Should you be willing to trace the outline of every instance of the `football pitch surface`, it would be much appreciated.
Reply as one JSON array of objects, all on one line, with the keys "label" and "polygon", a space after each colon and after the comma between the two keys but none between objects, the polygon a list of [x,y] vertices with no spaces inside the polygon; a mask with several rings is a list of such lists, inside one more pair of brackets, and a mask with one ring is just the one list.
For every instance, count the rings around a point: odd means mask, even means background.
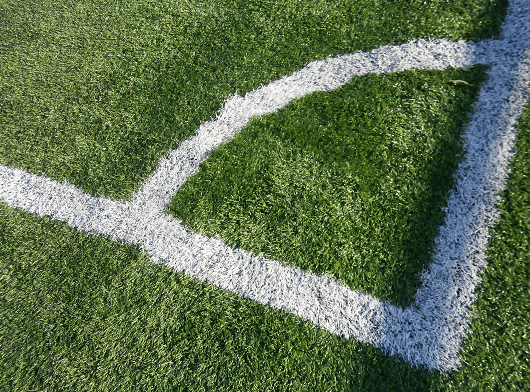
[{"label": "football pitch surface", "polygon": [[[473,5],[437,3],[438,11],[418,3],[412,14],[392,15],[417,20],[418,30],[388,21],[393,4],[366,6],[362,11],[387,22],[372,26],[347,2],[318,9],[301,2],[259,5],[249,2],[242,10],[266,24],[267,7],[273,7],[284,30],[263,32],[264,39],[245,46],[237,41],[256,37],[254,29],[245,30],[239,17],[212,3],[176,3],[138,2],[129,10],[139,23],[122,16],[124,30],[98,28],[99,45],[86,44],[87,29],[49,23],[58,33],[29,32],[25,37],[16,27],[17,15],[8,1],[3,3],[2,36],[8,38],[0,55],[7,65],[2,74],[2,141],[0,160],[2,320],[0,324],[1,384],[5,389],[294,390],[522,390],[528,386],[528,290],[523,283],[528,275],[528,186],[524,169],[527,165],[528,114],[523,114],[530,82],[530,3],[512,0],[505,17],[502,3],[482,2]],[[211,28],[198,22],[179,32],[191,40],[171,49],[168,20],[181,14],[205,23],[215,16],[212,35],[195,42],[197,32]],[[369,46],[343,34],[349,22],[370,32]],[[339,41],[311,33],[329,17]],[[273,44],[288,32],[301,41],[294,47]],[[90,49],[70,64],[54,54],[73,54]],[[313,16],[320,18],[303,31],[296,24]],[[111,52],[115,32],[126,42]],[[115,67],[100,73],[98,58],[107,62]],[[146,29],[154,30],[152,41],[141,41]],[[346,11],[355,12],[358,19],[340,20]],[[502,338],[487,337],[492,323]],[[90,20],[90,6],[76,11]],[[324,53],[306,48],[322,42]],[[149,44],[155,56],[166,56],[151,64]],[[141,21],[151,27],[134,31]],[[178,80],[164,85],[167,74]],[[121,16],[109,11],[105,20]],[[42,12],[53,14],[43,1]]]}]

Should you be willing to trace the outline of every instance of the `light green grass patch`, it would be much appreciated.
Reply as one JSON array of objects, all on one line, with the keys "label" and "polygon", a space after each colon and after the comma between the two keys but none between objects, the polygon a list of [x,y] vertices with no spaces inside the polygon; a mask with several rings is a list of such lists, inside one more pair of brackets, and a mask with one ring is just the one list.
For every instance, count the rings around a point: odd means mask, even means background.
[{"label": "light green grass patch", "polygon": [[242,94],[302,68],[312,61],[359,50],[370,50],[385,44],[400,44],[416,38],[480,39],[498,34],[506,0],[410,1],[300,1],[296,0],[252,1],[121,1],[89,0],[75,3],[54,0],[18,1],[1,0],[0,5],[0,152],[0,164],[15,167],[59,181],[66,180],[93,195],[102,195],[117,199],[129,199],[166,153],[195,132],[199,125],[213,117],[225,99],[237,92]]},{"label": "light green grass patch", "polygon": [[472,70],[416,71],[358,77],[344,87],[331,92],[316,93],[298,100],[276,113],[255,119],[230,142],[213,151],[197,173],[184,184],[168,207],[168,211],[193,230],[211,236],[218,235],[230,246],[239,247],[318,274],[326,273],[355,288],[405,307],[410,304],[420,284],[418,275],[429,263],[434,241],[444,217],[443,211],[461,152],[460,137],[478,89],[465,85],[456,85],[451,81],[463,79],[476,86],[485,79],[485,66],[475,66]]}]

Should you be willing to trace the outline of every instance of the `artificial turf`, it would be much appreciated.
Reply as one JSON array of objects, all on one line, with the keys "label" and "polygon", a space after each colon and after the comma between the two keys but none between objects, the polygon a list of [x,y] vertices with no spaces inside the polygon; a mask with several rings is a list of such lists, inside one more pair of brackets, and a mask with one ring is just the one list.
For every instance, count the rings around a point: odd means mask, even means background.
[{"label": "artificial turf", "polygon": [[[478,288],[470,334],[462,349],[462,368],[448,375],[415,368],[370,346],[333,335],[288,313],[272,309],[150,262],[137,248],[83,233],[61,223],[0,204],[0,391],[123,390],[192,391],[214,390],[359,391],[522,391],[530,389],[529,338],[530,225],[530,112],[525,112],[519,132],[517,154],[501,208],[503,212],[493,231],[483,283]],[[155,168],[160,158],[194,132],[198,125],[214,116],[224,99],[237,92],[241,94],[290,73],[319,58],[422,38],[479,39],[496,36],[508,1],[288,1],[85,1],[81,2],[0,0],[0,163],[73,183],[91,194],[126,199]],[[449,83],[449,91],[473,87]]]},{"label": "artificial turf", "polygon": [[[327,274],[353,288],[405,307],[410,305],[420,284],[419,275],[429,264],[439,226],[444,222],[444,210],[462,150],[460,137],[478,90],[485,76],[485,66],[476,66],[471,70],[453,69],[442,71],[414,71],[357,77],[341,89],[316,93],[297,100],[275,114],[256,118],[230,142],[213,151],[197,173],[182,186],[168,207],[168,211],[192,230],[210,236],[218,236],[230,246],[242,248],[317,274]],[[450,83],[455,80],[467,81],[468,85]]]},{"label": "artificial turf", "polygon": [[97,391],[128,390],[187,391],[228,390],[343,391],[526,391],[530,385],[529,326],[530,234],[530,177],[530,113],[527,109],[519,131],[517,153],[502,205],[500,219],[493,229],[488,254],[488,268],[478,289],[470,335],[462,348],[462,367],[447,375],[415,368],[368,345],[341,338],[287,313],[267,307],[151,263],[137,248],[79,232],[63,223],[44,218],[0,204],[0,382],[0,390]]},{"label": "artificial turf", "polygon": [[486,254],[488,266],[483,273],[483,281],[477,290],[478,298],[473,307],[473,314],[470,333],[462,348],[462,367],[448,378],[442,379],[432,385],[430,390],[487,391],[530,391],[530,285],[530,205],[530,127],[530,110],[528,106],[521,119],[516,144],[516,155],[511,165],[512,170],[506,189],[502,194],[503,201],[499,206],[501,213],[500,219],[490,231],[491,236]]},{"label": "artificial turf", "polygon": [[79,2],[48,0],[14,1],[0,0],[0,164],[18,167],[38,175],[43,174],[59,182],[65,180],[80,187],[92,195],[129,199],[166,153],[195,132],[200,124],[214,117],[225,99],[236,93],[242,94],[302,68],[311,61],[362,50],[371,50],[385,44],[401,44],[417,38],[480,39],[495,36],[499,31],[507,0],[357,1],[326,1],[277,0],[261,1],[237,0],[214,1],[90,0]]}]

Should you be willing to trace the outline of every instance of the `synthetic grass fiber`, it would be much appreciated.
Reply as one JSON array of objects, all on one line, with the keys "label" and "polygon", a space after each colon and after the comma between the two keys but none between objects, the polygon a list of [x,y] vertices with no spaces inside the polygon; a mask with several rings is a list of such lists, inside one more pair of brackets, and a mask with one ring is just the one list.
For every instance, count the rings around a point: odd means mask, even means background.
[{"label": "synthetic grass fiber", "polygon": [[[507,186],[499,199],[500,218],[491,230],[482,282],[477,288],[469,332],[459,351],[460,363],[448,373],[413,365],[372,345],[332,333],[313,322],[157,264],[161,258],[145,254],[145,247],[126,243],[144,232],[128,232],[132,220],[117,221],[112,209],[152,214],[148,186],[141,186],[167,153],[185,145],[201,124],[223,124],[221,114],[247,101],[239,96],[303,68],[316,60],[421,38],[471,39],[497,38],[507,1],[343,2],[271,1],[219,2],[95,1],[82,3],[42,1],[17,2],[0,0],[0,223],[0,390],[138,390],[443,391],[526,390],[530,388],[529,340],[530,218],[530,109],[519,120],[516,149]],[[200,156],[201,168],[193,178],[168,188],[180,191],[161,197],[161,207],[172,201],[165,217],[152,222],[165,223],[173,213],[191,227],[242,247],[318,273],[324,273],[398,305],[409,306],[418,284],[417,274],[429,263],[432,245],[456,180],[452,173],[466,155],[460,138],[480,89],[493,77],[482,64],[458,69],[445,67],[356,77],[342,88],[329,87],[295,100],[276,113],[254,118],[229,142]],[[350,226],[340,220],[345,215],[352,226],[354,195],[364,194],[366,225],[389,222],[390,241],[361,233],[362,252],[386,256],[352,268],[351,260],[364,260],[359,256],[334,256],[352,247]],[[116,232],[85,224],[83,213],[100,209],[99,224],[115,225]],[[527,0],[512,1],[514,9],[530,9]],[[391,225],[408,228],[409,243]],[[516,36],[529,27],[517,26]]]},{"label": "synthetic grass fiber", "polygon": [[478,89],[453,85],[450,81],[466,79],[470,84],[479,85],[485,77],[483,66],[471,70],[413,71],[357,78],[340,90],[312,94],[269,116],[257,118],[230,142],[214,150],[197,175],[186,182],[168,207],[169,211],[195,231],[211,236],[218,235],[231,246],[249,250],[318,274],[327,273],[353,288],[358,288],[383,300],[389,300],[405,307],[409,306],[420,284],[418,276],[429,262],[438,228],[443,223],[445,202],[454,181],[453,175],[458,163],[456,156],[461,153],[460,135]]},{"label": "synthetic grass fiber", "polygon": [[382,2],[364,1],[200,1],[96,1],[70,2],[45,0],[24,2],[1,0],[0,5],[0,89],[2,97],[0,123],[0,164],[16,167],[60,181],[65,180],[84,189],[89,194],[128,199],[168,151],[193,134],[200,124],[214,116],[223,101],[237,92],[243,93],[296,71],[312,61],[360,50],[370,50],[385,44],[401,44],[416,38],[481,39],[499,32],[504,1],[483,0]]}]

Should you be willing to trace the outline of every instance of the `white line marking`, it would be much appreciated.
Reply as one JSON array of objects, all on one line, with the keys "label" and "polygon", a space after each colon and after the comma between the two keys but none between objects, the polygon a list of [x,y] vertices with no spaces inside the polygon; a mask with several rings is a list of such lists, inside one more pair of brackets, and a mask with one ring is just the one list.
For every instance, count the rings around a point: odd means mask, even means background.
[{"label": "white line marking", "polygon": [[[196,134],[169,154],[130,202],[116,201],[101,197],[91,197],[74,186],[66,183],[59,184],[43,176],[36,176],[19,169],[0,166],[0,198],[10,206],[62,221],[80,230],[141,246],[151,260],[261,303],[293,313],[331,332],[372,344],[392,355],[399,355],[412,364],[447,371],[459,368],[459,348],[468,328],[471,305],[475,298],[474,290],[480,282],[479,272],[485,267],[484,251],[487,244],[487,230],[499,216],[495,206],[508,174],[507,166],[512,156],[517,122],[527,98],[530,79],[530,5],[528,0],[515,0],[511,1],[501,40],[473,44],[443,40],[427,41],[420,40],[399,46],[384,46],[371,52],[353,54],[311,63],[300,71],[247,94],[244,98],[236,96],[228,100],[216,119],[201,125]],[[422,276],[422,286],[416,295],[414,305],[405,310],[340,284],[326,277],[283,266],[279,262],[226,246],[220,240],[189,232],[175,219],[163,212],[172,196],[214,148],[229,140],[254,116],[275,112],[293,99],[315,91],[328,91],[343,85],[356,75],[402,71],[406,69],[445,69],[449,67],[466,67],[476,63],[491,64],[488,82],[481,90],[474,114],[464,134],[466,157],[457,172],[457,185],[448,202],[446,223],[440,229],[435,260]]]},{"label": "white line marking", "polygon": [[452,42],[445,40],[435,40],[431,41],[419,40],[398,46],[383,46],[370,52],[360,52],[312,62],[301,70],[248,93],[243,97],[236,95],[227,100],[216,118],[201,125],[194,136],[184,142],[166,158],[162,160],[156,171],[150,176],[139,191],[133,197],[133,202],[155,212],[166,208],[172,197],[186,180],[197,171],[200,163],[205,160],[210,152],[224,142],[232,139],[237,132],[247,124],[253,117],[277,111],[295,99],[317,91],[329,91],[342,86],[350,81],[353,77],[373,73],[385,73],[416,69],[435,69],[442,70],[451,67],[467,67],[479,62],[479,58],[484,57],[485,53],[462,41]]}]

